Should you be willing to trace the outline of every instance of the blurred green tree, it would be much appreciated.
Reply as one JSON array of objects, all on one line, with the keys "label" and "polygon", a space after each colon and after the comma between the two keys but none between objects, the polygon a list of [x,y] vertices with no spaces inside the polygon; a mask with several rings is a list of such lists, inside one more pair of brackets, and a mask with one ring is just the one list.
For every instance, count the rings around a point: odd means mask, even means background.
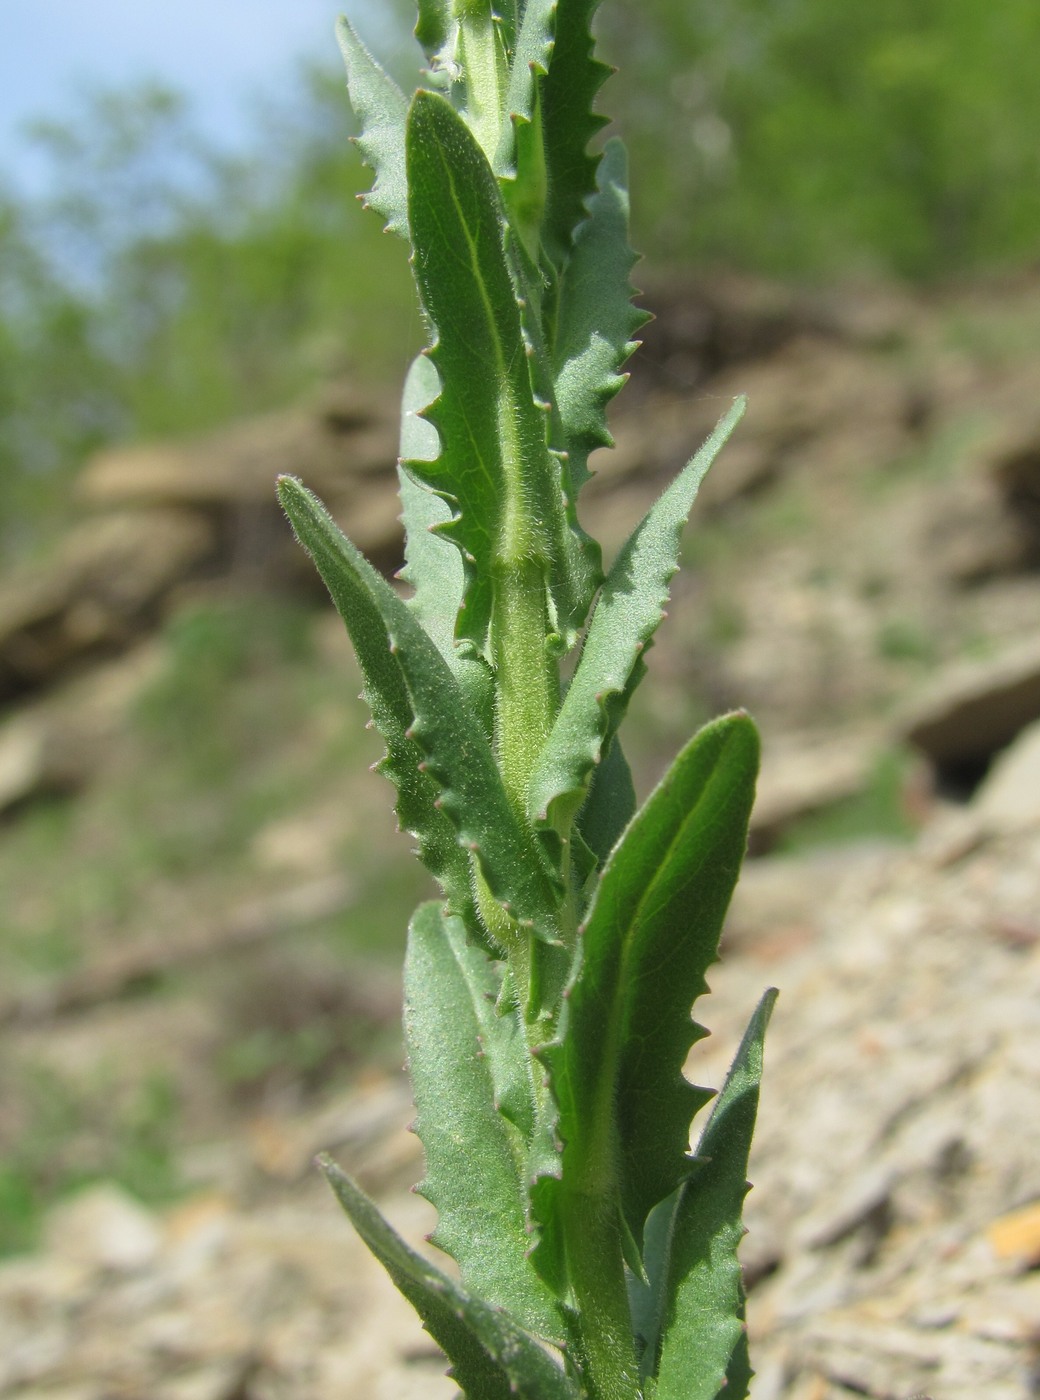
[{"label": "blurred green tree", "polygon": [[[258,111],[254,149],[233,159],[197,137],[181,98],[157,87],[90,95],[68,121],[37,123],[31,136],[49,157],[48,196],[18,203],[10,194],[0,204],[0,532],[15,549],[14,521],[25,527],[61,505],[69,473],[99,444],[129,437],[185,433],[284,402],[323,375],[347,369],[375,379],[402,368],[421,341],[407,269],[401,247],[380,235],[377,222],[355,217],[354,197],[366,182],[353,148],[344,84],[317,70],[307,72],[291,100]],[[363,328],[364,356],[353,355]]]},{"label": "blurred green tree", "polygon": [[[286,401],[328,371],[399,375],[422,340],[401,248],[379,234],[378,220],[355,217],[354,196],[367,182],[347,137],[352,128],[343,82],[331,67],[307,72],[280,103],[259,107],[252,149],[233,159],[199,137],[181,98],[156,86],[90,96],[62,120],[37,124],[33,134],[51,169],[48,197],[27,201],[0,192],[0,543],[16,549],[34,517],[47,517],[67,503],[67,475],[98,445],[121,438],[184,433]],[[636,244],[660,261],[719,264],[805,279],[867,273],[926,279],[1031,262],[1040,252],[1040,87],[1034,72],[1040,45],[1040,7],[1035,0],[884,0],[851,9],[826,0],[609,0],[599,12],[604,54],[625,56],[610,101],[634,153]],[[410,50],[404,6],[385,0],[376,30],[391,59]]]},{"label": "blurred green tree", "polygon": [[987,7],[974,0],[879,0],[868,6],[842,6],[821,0],[630,0],[602,8],[607,51],[625,55],[612,102],[635,150],[633,169],[644,173],[632,200],[639,237],[657,256],[725,262],[772,273],[816,278],[863,271],[923,279],[1033,260],[1040,250],[1040,86],[1035,77],[1040,48],[1040,7],[1032,0],[1007,0]]}]

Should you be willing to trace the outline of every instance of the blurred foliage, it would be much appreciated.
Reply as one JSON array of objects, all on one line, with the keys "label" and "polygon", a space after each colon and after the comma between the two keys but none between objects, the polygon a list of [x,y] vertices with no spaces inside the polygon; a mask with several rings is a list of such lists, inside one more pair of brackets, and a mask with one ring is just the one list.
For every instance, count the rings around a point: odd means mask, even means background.
[{"label": "blurred foliage", "polygon": [[360,218],[354,199],[366,180],[350,141],[351,118],[340,77],[309,71],[285,108],[266,107],[258,114],[255,146],[243,156],[229,158],[197,137],[182,99],[156,86],[89,96],[68,121],[37,123],[30,135],[48,157],[47,195],[28,202],[0,196],[0,529],[17,549],[12,525],[61,507],[70,471],[94,448],[123,438],[186,433],[287,401],[323,375],[347,371],[375,379],[402,373],[420,338],[404,251],[373,219]]},{"label": "blurred foliage", "polygon": [[[377,819],[354,820],[366,798],[343,794],[342,773],[379,757],[380,745],[364,728],[367,715],[357,693],[361,682],[345,645],[316,651],[314,636],[321,624],[303,604],[230,596],[186,605],[172,616],[158,639],[162,663],[130,714],[119,748],[98,779],[79,796],[32,803],[3,827],[0,843],[0,985],[8,990],[42,983],[83,966],[99,944],[196,917],[199,911],[235,907],[244,889],[257,899],[294,876],[318,877],[344,868],[357,871],[359,911],[327,935],[347,949],[397,954],[410,909],[429,887],[423,872],[399,872],[407,838],[395,839],[389,798]],[[270,856],[270,830],[293,812],[318,813],[320,837],[312,837],[317,868]]]},{"label": "blurred foliage", "polygon": [[43,1063],[8,1068],[4,1087],[10,1096],[18,1092],[25,1120],[0,1155],[0,1257],[36,1247],[45,1210],[56,1199],[97,1181],[114,1181],[146,1203],[162,1203],[174,1198],[182,1188],[174,1152],[179,1106],[174,1086],[163,1074],[151,1073],[129,1093],[117,1093],[101,1074],[87,1090],[73,1087]]},{"label": "blurred foliage", "polygon": [[[178,1164],[186,1147],[212,1132],[215,1094],[225,1129],[233,1112],[254,1112],[265,1096],[303,1096],[364,1064],[394,1063],[400,1055],[398,1025],[366,1017],[356,968],[378,961],[399,965],[409,911],[432,891],[425,872],[404,857],[408,838],[395,835],[389,794],[375,807],[365,778],[345,788],[342,775],[377,757],[381,746],[366,730],[359,675],[338,627],[331,646],[323,619],[303,604],[229,595],[182,605],[158,635],[159,666],[128,716],[117,751],[85,792],[30,803],[0,826],[0,990],[37,1007],[69,978],[139,939],[177,940],[187,931],[217,930],[211,957],[145,972],[106,1004],[93,1055],[65,1054],[62,1031],[5,1035],[0,1060],[0,1255],[34,1245],[43,1212],[54,1200],[89,1181],[111,1178],[148,1201],[168,1200],[182,1185]],[[221,947],[218,932],[257,900],[347,871],[352,884],[342,907],[253,948]],[[200,1015],[218,1029],[169,1053],[171,1026],[198,1027]],[[135,1004],[149,1008],[146,1020],[134,1017]]]},{"label": "blurred foliage", "polygon": [[840,6],[825,0],[630,0],[602,7],[606,51],[621,65],[606,105],[620,116],[633,156],[635,221],[641,246],[660,256],[714,260],[776,274],[816,277],[861,272],[929,278],[1037,258],[1040,247],[1040,85],[1036,80],[1036,55],[1040,48],[1040,7],[1032,0],[1005,0],[997,7],[971,0],[879,0],[868,6]]},{"label": "blurred foliage", "polygon": [[[8,551],[27,548],[26,523],[68,506],[68,475],[94,447],[124,438],[185,433],[286,401],[331,371],[397,378],[421,341],[402,246],[357,212],[354,198],[367,179],[346,136],[353,128],[343,83],[330,53],[329,71],[307,71],[280,102],[259,108],[252,148],[233,158],[199,136],[181,98],[156,86],[92,95],[58,121],[38,122],[31,134],[50,171],[46,195],[28,201],[0,191],[0,540]],[[1040,88],[1033,73],[1040,44],[1040,7],[1032,0],[983,7],[974,0],[886,0],[853,9],[813,0],[611,0],[599,12],[604,54],[621,64],[603,99],[631,145],[637,243],[653,258],[718,263],[802,279],[864,273],[932,278],[1035,259],[1040,225]],[[393,0],[370,17],[372,37],[391,64],[408,48],[406,4]]]}]

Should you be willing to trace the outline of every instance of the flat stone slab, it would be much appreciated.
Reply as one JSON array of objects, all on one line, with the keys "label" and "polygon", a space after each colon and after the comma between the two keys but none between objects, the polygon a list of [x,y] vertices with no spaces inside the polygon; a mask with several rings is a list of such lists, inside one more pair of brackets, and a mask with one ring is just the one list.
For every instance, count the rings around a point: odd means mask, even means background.
[{"label": "flat stone slab", "polygon": [[938,768],[985,761],[1013,740],[1020,730],[1040,716],[1040,639],[1031,639],[982,661],[958,663],[940,673],[926,691],[906,710],[896,725],[898,736],[924,753]]}]

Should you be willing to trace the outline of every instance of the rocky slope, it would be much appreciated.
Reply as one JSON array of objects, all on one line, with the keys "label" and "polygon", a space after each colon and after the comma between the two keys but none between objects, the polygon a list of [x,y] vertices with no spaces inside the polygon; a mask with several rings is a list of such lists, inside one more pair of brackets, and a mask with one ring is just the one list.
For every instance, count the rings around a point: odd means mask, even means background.
[{"label": "rocky slope", "polygon": [[[1024,1400],[1040,1393],[1040,737],[1040,652],[1033,635],[1040,594],[1040,285],[1025,281],[914,299],[882,292],[807,297],[737,282],[668,290],[616,426],[618,446],[587,491],[589,525],[614,545],[734,392],[750,393],[750,419],[705,491],[667,631],[654,651],[633,752],[645,781],[698,717],[731,703],[749,705],[768,739],[751,861],[736,900],[691,1074],[716,1084],[760,989],[779,985],[745,1243],[759,1400],[839,1400],[843,1397]],[[360,1249],[308,1167],[314,1151],[331,1147],[417,1239],[431,1223],[407,1187],[420,1173],[405,1086],[392,1070],[396,980],[383,964],[316,945],[307,932],[346,910],[363,914],[371,895],[340,855],[369,825],[350,813],[389,805],[375,784],[303,794],[267,814],[251,842],[256,874],[162,876],[113,930],[78,914],[76,966],[9,978],[0,1002],[7,1066],[0,1158],[26,1135],[22,1070],[72,1077],[87,1063],[116,1065],[113,1095],[147,1065],[168,1067],[189,1107],[190,1131],[177,1149],[181,1198],[152,1208],[106,1181],[53,1207],[39,1249],[0,1265],[0,1395],[56,1400],[247,1400],[451,1395],[424,1336]],[[0,807],[0,858],[53,793],[67,803],[101,800],[113,773],[134,762],[132,710],[163,672],[168,620],[197,598],[271,589],[314,597],[266,495],[275,470],[296,469],[332,499],[350,531],[389,569],[398,551],[390,474],[393,408],[332,387],[314,405],[187,446],[122,451],[88,466],[81,485],[88,521],[51,561],[0,586]],[[392,1047],[366,1069],[355,1048],[330,1082],[301,1063],[248,1096],[214,1069],[230,1020],[283,1017],[291,988],[293,1047],[346,1023]],[[7,942],[62,915],[61,893],[9,868]],[[352,681],[339,636],[315,613],[318,652],[342,690]],[[873,826],[862,815],[887,760],[894,776]],[[855,808],[858,841],[806,846],[809,836],[834,835]],[[300,754],[329,728],[324,710],[296,739]]]},{"label": "rocky slope", "polygon": [[[816,870],[812,857],[798,861],[785,899],[761,897],[772,875],[755,868],[735,907],[728,955],[716,973],[708,1018],[715,1031],[689,1068],[703,1082],[718,1083],[747,1011],[767,983],[783,988],[771,1035],[744,1255],[751,1290],[750,1323],[758,1372],[754,1400],[839,1400],[848,1397],[1020,1400],[1040,1392],[1040,937],[1036,898],[1040,872],[1037,730],[1005,764],[999,781],[1030,792],[1012,816],[994,817],[990,787],[965,811],[944,813],[904,855],[864,849]],[[428,1207],[403,1189],[420,1167],[404,1081],[379,1076],[313,1114],[254,1122],[243,1140],[226,1145],[215,1185],[162,1214],[151,1213],[112,1186],[93,1187],[51,1212],[45,1252],[0,1266],[0,1395],[90,1400],[117,1395],[162,1400],[449,1396],[434,1351],[307,1168],[313,1150],[328,1146],[382,1198],[391,1216],[416,1242],[431,1224]]]}]

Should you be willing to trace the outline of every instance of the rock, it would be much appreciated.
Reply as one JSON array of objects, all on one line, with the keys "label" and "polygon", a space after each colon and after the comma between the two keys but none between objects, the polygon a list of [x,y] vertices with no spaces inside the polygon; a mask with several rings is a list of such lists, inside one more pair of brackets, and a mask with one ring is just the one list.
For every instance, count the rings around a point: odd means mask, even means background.
[{"label": "rock", "polygon": [[53,1386],[46,1381],[42,1387],[31,1386],[19,1389],[16,1393],[20,1400],[107,1400],[107,1394],[91,1383]]},{"label": "rock", "polygon": [[1003,497],[1009,512],[1019,520],[1027,534],[1031,547],[1031,563],[1040,562],[1040,417],[1031,423],[1014,420],[1000,430],[999,436],[988,445],[985,467]]},{"label": "rock", "polygon": [[45,1225],[47,1246],[60,1255],[100,1271],[128,1274],[140,1271],[154,1262],[160,1248],[161,1232],[155,1218],[125,1191],[110,1183],[102,1183],[84,1189],[52,1210]]},{"label": "rock", "polygon": [[929,494],[927,520],[918,548],[937,576],[957,587],[975,586],[994,578],[1019,572],[1035,562],[1037,543],[1022,515],[1010,509],[987,474],[975,471],[965,473],[949,482],[944,492]]},{"label": "rock", "polygon": [[382,396],[363,396],[346,384],[328,387],[316,405],[260,415],[178,443],[140,444],[104,450],[88,462],[79,480],[79,493],[86,503],[111,509],[138,506],[212,507],[234,503],[272,504],[276,476],[287,472],[301,477],[312,489],[325,496],[342,496],[347,481],[391,475],[396,459],[396,412]]},{"label": "rock", "polygon": [[151,510],[113,514],[81,524],[64,539],[55,558],[11,577],[0,586],[0,703],[45,686],[76,667],[123,650],[156,622],[162,597],[211,557],[216,541],[211,525],[200,514],[178,510]]},{"label": "rock", "polygon": [[155,1400],[239,1400],[256,1365],[249,1356],[218,1363],[162,1382],[155,1392]]},{"label": "rock", "polygon": [[1003,1216],[991,1224],[986,1233],[989,1242],[998,1258],[1015,1260],[1026,1267],[1040,1267],[1040,1200]]},{"label": "rock", "polygon": [[147,641],[124,657],[101,666],[0,723],[0,812],[36,796],[76,792],[92,779],[110,757],[130,707],[158,675],[163,657],[158,645]]},{"label": "rock", "polygon": [[312,405],[255,417],[179,443],[141,444],[102,451],[86,465],[78,485],[82,499],[95,508],[176,507],[204,513],[216,530],[221,571],[273,581],[311,582],[314,572],[294,541],[274,495],[277,475],[295,474],[322,498],[345,530],[378,566],[389,572],[400,564],[402,549],[394,473],[397,449],[397,409],[380,395],[366,395],[346,384],[329,385]]},{"label": "rock", "polygon": [[827,738],[791,738],[766,744],[751,823],[752,850],[761,851],[772,846],[785,829],[798,819],[862,792],[868,784],[876,758],[876,745],[873,739],[857,735],[841,735]]},{"label": "rock", "polygon": [[15,805],[27,797],[45,789],[47,784],[46,739],[44,727],[31,716],[19,716],[0,725],[0,812]]},{"label": "rock", "polygon": [[717,273],[709,280],[693,282],[673,270],[666,280],[651,279],[641,299],[655,317],[641,332],[642,348],[635,357],[637,380],[653,379],[692,389],[704,380],[733,365],[744,365],[774,356],[794,338],[805,333],[831,335],[832,314],[821,314],[819,306],[787,287],[744,275]]},{"label": "rock", "polygon": [[[105,1251],[94,1248],[96,1218],[87,1230],[90,1270],[66,1281],[61,1294],[30,1295],[31,1281],[24,1277],[19,1305],[22,1331],[8,1339],[0,1310],[0,1395],[27,1400],[67,1394],[61,1387],[76,1380],[69,1399],[98,1400],[115,1394],[169,1400],[229,1400],[246,1395],[291,1395],[294,1400],[314,1400],[334,1394],[371,1396],[373,1400],[408,1400],[417,1394],[448,1399],[456,1389],[443,1375],[445,1363],[421,1329],[417,1318],[351,1229],[321,1182],[290,1206],[265,1204],[253,1211],[216,1209],[220,1229],[215,1241],[206,1209],[200,1221],[185,1221],[185,1206],[176,1207],[155,1249],[124,1250],[115,1269]],[[98,1187],[52,1212],[49,1246],[53,1252],[70,1239],[65,1221],[93,1195],[103,1224],[114,1202],[122,1220],[126,1202],[120,1191]],[[415,1247],[432,1224],[432,1211],[415,1197],[381,1199],[395,1225]],[[0,1302],[7,1302],[6,1275],[27,1272],[22,1261],[0,1266]],[[101,1231],[111,1250],[111,1232]],[[61,1239],[50,1238],[60,1224]],[[196,1247],[200,1229],[205,1247]]]},{"label": "rock", "polygon": [[749,1259],[755,1261],[749,1308],[753,1357],[775,1396],[817,1395],[834,1400],[849,1390],[881,1400],[918,1393],[948,1400],[1028,1400],[1031,1323],[1040,1304],[1040,1275],[1021,1271],[1035,1228],[1035,1202],[1040,1199],[1040,1086],[1036,1080],[1040,946],[1013,946],[994,936],[1000,924],[1030,917],[1040,873],[1040,830],[1033,828],[980,842],[938,872],[916,851],[893,859],[885,873],[874,871],[871,888],[847,882],[830,897],[813,942],[794,949],[781,966],[761,965],[754,941],[712,972],[713,997],[702,1013],[714,1036],[695,1050],[689,1071],[698,1083],[718,1082],[740,1023],[766,979],[780,984],[781,996],[767,1042],[762,1107],[750,1174],[756,1185],[747,1203]]},{"label": "rock", "polygon": [[723,945],[724,956],[753,951],[757,960],[781,963],[794,952],[810,944],[819,933],[827,907],[841,889],[852,881],[864,882],[885,869],[893,856],[891,844],[875,841],[826,845],[792,854],[767,854],[745,862],[727,915]]},{"label": "rock", "polygon": [[987,831],[1009,832],[1022,827],[1040,825],[1040,722],[1034,722],[1022,731],[1006,750],[998,755],[973,797],[972,812]]},{"label": "rock", "polygon": [[897,736],[922,751],[942,774],[953,774],[964,768],[981,771],[996,752],[1007,745],[1027,725],[1040,717],[1040,642],[1032,638],[979,662],[958,662],[945,669],[896,723]]},{"label": "rock", "polygon": [[348,1151],[354,1176],[365,1186],[375,1189],[401,1179],[406,1186],[422,1175],[421,1147],[416,1136],[404,1127],[412,1116],[410,1091],[405,1081],[380,1079],[358,1089],[349,1098],[296,1118],[291,1124],[268,1116],[255,1119],[248,1126],[250,1149],[256,1166],[267,1175],[287,1181],[299,1181],[306,1177],[318,1153]]}]

